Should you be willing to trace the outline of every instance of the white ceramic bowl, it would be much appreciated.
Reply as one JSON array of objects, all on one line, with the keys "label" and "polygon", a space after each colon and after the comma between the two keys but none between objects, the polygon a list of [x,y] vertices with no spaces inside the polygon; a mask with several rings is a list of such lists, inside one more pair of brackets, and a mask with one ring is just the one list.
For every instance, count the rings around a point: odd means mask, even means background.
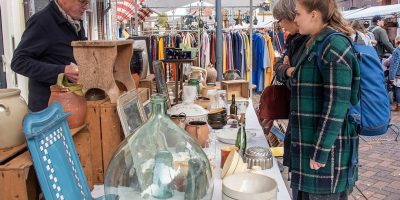
[{"label": "white ceramic bowl", "polygon": [[223,179],[222,188],[222,199],[225,200],[235,199],[238,200],[277,200],[277,184],[275,180],[267,176],[253,173],[242,173],[226,177]]}]

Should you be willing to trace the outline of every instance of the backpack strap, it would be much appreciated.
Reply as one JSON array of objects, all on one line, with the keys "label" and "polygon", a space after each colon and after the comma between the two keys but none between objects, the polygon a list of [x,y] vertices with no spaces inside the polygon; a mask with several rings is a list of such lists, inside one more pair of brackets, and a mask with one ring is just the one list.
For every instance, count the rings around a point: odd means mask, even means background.
[{"label": "backpack strap", "polygon": [[326,47],[330,42],[332,37],[337,36],[341,36],[347,40],[354,50],[353,42],[350,38],[346,36],[342,33],[336,32],[334,32],[325,37],[325,38],[322,42],[317,45],[316,50],[310,54],[309,61],[310,61],[314,58],[312,57],[316,57],[316,63],[318,68],[320,72],[322,71],[322,67],[323,61],[322,59],[323,53]]}]

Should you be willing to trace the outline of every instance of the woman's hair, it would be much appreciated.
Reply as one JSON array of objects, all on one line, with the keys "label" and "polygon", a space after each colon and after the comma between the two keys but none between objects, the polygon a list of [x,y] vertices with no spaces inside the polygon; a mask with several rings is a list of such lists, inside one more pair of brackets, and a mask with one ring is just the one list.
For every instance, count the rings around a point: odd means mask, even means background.
[{"label": "woman's hair", "polygon": [[281,20],[285,19],[289,21],[294,21],[294,20],[296,16],[295,9],[295,0],[279,0],[273,5],[273,9],[272,11],[273,17],[278,20]]},{"label": "woman's hair", "polygon": [[334,29],[347,35],[350,36],[354,33],[354,31],[343,17],[338,9],[338,6],[336,0],[296,0],[309,12],[313,12],[311,11],[316,10],[321,13],[323,22],[326,23]]},{"label": "woman's hair", "polygon": [[358,19],[354,20],[351,24],[351,27],[355,30],[359,31],[366,34],[367,32],[364,25],[364,22]]}]

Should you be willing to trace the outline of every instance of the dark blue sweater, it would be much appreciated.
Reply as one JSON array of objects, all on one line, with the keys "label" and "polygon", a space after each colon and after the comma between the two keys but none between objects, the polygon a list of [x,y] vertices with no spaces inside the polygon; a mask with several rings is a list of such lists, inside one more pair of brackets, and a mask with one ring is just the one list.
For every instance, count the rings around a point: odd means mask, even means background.
[{"label": "dark blue sweater", "polygon": [[64,72],[65,66],[75,61],[73,55],[73,50],[71,46],[71,41],[81,40],[85,40],[85,35],[81,21],[81,31],[77,33],[74,28],[62,15],[55,3],[52,0],[44,9],[34,15],[28,20],[26,29],[23,34],[20,42],[14,53],[11,65],[11,68],[17,73],[25,76],[29,78],[29,85],[28,106],[31,111],[35,112],[46,109],[50,95],[50,86],[56,83],[57,75]]}]

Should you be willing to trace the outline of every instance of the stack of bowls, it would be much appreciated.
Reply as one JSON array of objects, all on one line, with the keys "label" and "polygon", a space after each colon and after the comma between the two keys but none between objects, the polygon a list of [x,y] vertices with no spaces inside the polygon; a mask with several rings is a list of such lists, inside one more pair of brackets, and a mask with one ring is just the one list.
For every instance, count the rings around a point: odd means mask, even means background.
[{"label": "stack of bowls", "polygon": [[209,112],[208,115],[208,122],[210,126],[214,129],[222,129],[227,123],[227,113],[225,108],[217,108],[219,109],[214,109]]}]

